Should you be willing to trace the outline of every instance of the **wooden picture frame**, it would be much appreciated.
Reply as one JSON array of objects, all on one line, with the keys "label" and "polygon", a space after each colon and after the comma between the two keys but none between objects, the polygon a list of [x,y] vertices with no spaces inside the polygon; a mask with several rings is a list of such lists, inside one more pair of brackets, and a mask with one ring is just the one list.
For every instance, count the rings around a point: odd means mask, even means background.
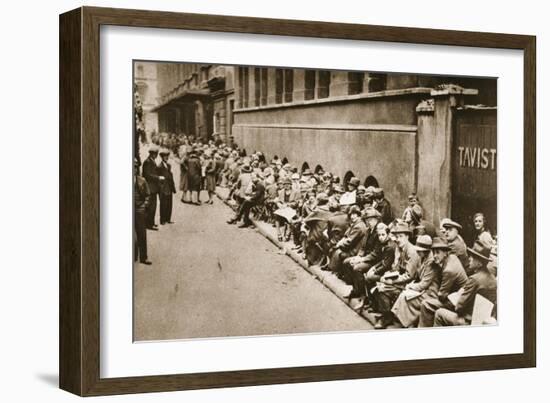
[{"label": "wooden picture frame", "polygon": [[[532,367],[536,365],[536,142],[535,136],[536,84],[535,68],[536,44],[534,36],[319,22],[240,17],[86,7],[82,7],[60,15],[60,346],[60,388],[82,396],[101,395],[319,381]],[[524,54],[524,273],[524,353],[517,354],[315,366],[116,378],[100,378],[99,251],[100,240],[99,103],[99,46],[100,25],[112,25],[293,36],[478,47],[523,50]]]}]

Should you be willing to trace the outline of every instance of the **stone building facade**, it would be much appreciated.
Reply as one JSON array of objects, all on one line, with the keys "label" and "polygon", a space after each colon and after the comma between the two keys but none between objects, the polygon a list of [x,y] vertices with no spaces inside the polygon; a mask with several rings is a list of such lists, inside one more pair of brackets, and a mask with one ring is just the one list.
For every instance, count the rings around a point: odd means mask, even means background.
[{"label": "stone building facade", "polygon": [[[469,122],[466,131],[486,127],[485,136],[494,138],[494,149],[496,153],[496,79],[487,79],[359,72],[253,67],[236,67],[236,108],[234,112],[233,134],[236,142],[250,153],[260,149],[270,158],[276,155],[303,169],[307,167],[313,170],[320,167],[341,177],[344,182],[352,176],[358,177],[363,184],[383,187],[386,195],[393,205],[395,214],[400,214],[406,206],[408,193],[417,193],[424,207],[426,218],[437,224],[440,218],[451,216],[463,222],[469,222],[477,210],[482,210],[490,218],[492,228],[496,230],[496,169],[483,179],[482,196],[476,205],[456,208],[459,203],[453,197],[453,184],[458,182],[459,169],[455,169],[455,135],[459,116],[478,115]],[[472,180],[487,173],[473,173]],[[474,166],[460,169],[477,170]]]},{"label": "stone building facade", "polygon": [[234,88],[234,67],[202,64],[162,63],[158,63],[158,90],[159,96],[154,110],[158,116],[158,128],[159,132],[182,134],[193,136],[204,141],[219,136],[222,141],[227,141],[232,133],[232,111],[235,105]]},{"label": "stone building facade", "polygon": [[152,111],[158,115],[158,132],[184,133],[204,141],[219,135],[224,142],[231,138],[249,153],[260,150],[270,159],[276,155],[289,161],[300,169],[321,167],[341,177],[344,182],[356,175],[365,185],[382,186],[397,215],[406,207],[408,193],[417,192],[425,211],[426,218],[437,224],[440,218],[451,217],[469,226],[473,215],[478,211],[484,212],[489,220],[489,227],[496,232],[496,163],[487,168],[483,162],[490,156],[496,162],[496,121],[497,79],[454,77],[264,67],[171,63],[157,63],[157,101]]},{"label": "stone building facade", "polygon": [[158,123],[157,114],[153,112],[153,110],[157,103],[158,92],[157,87],[157,63],[137,61],[134,64],[134,85],[142,104],[143,112],[143,128],[150,141],[150,134],[153,132],[158,132]]}]

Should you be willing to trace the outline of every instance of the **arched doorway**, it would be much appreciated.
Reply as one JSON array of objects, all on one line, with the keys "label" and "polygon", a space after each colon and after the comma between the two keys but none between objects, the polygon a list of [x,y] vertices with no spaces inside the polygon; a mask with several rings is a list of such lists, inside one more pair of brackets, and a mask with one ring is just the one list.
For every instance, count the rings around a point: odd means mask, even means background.
[{"label": "arched doorway", "polygon": [[367,176],[367,177],[364,182],[364,186],[367,188],[370,186],[377,188],[379,187],[379,184],[377,180],[374,176],[371,175]]},{"label": "arched doorway", "polygon": [[343,185],[346,190],[347,186],[347,185],[350,179],[355,176],[353,172],[352,171],[348,171],[344,176],[343,181]]}]

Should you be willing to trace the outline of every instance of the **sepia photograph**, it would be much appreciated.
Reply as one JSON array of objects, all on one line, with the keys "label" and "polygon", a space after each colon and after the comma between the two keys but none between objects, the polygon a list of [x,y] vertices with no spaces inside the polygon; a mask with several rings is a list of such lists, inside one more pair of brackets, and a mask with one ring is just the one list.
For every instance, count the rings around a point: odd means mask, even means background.
[{"label": "sepia photograph", "polygon": [[133,166],[133,336],[134,342],[337,332],[356,332],[454,326],[497,326],[497,78],[394,72],[328,70],[281,66],[220,65],[148,60],[133,60],[133,77],[134,153]]}]

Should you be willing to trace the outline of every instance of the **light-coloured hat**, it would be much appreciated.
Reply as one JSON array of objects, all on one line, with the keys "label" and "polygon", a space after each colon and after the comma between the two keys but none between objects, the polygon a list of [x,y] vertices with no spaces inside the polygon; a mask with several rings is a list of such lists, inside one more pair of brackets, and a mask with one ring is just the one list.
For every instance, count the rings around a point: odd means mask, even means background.
[{"label": "light-coloured hat", "polygon": [[444,222],[442,225],[445,228],[453,227],[458,229],[462,229],[462,226],[458,223],[449,219],[449,220]]},{"label": "light-coloured hat", "polygon": [[392,228],[391,232],[395,234],[402,233],[404,233],[411,234],[412,232],[408,225],[405,223],[403,222],[399,222]]},{"label": "light-coloured hat", "polygon": [[431,250],[432,246],[432,240],[430,236],[428,235],[421,235],[417,237],[416,242],[415,249],[418,251],[427,251]]},{"label": "light-coloured hat", "polygon": [[432,242],[432,250],[440,249],[441,250],[450,250],[450,247],[447,242],[442,239],[438,237],[435,237]]}]

